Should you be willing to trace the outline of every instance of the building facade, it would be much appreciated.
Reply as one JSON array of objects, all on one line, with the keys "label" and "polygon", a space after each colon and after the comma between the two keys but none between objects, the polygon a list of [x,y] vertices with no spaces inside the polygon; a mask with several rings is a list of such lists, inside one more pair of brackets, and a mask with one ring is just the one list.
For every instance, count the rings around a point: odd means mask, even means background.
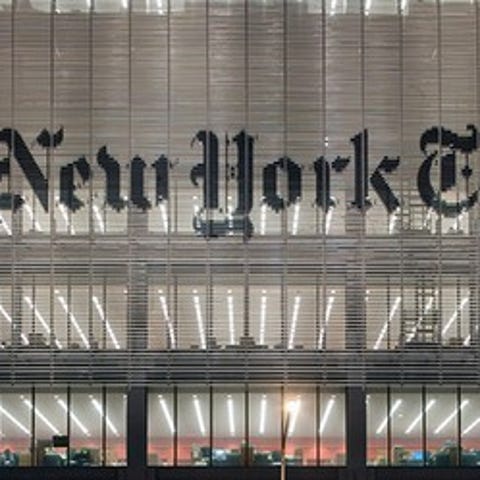
[{"label": "building facade", "polygon": [[478,478],[480,472],[480,334],[479,330],[480,266],[478,131],[480,124],[480,9],[474,0],[0,0],[0,326],[0,478],[156,479],[277,477],[283,460],[291,479]]}]

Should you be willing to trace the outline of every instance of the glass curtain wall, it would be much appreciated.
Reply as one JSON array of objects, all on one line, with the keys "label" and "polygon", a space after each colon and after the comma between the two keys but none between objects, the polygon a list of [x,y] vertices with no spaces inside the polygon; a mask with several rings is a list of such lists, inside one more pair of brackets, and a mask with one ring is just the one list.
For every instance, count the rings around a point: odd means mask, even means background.
[{"label": "glass curtain wall", "polygon": [[47,387],[5,389],[0,392],[0,466],[7,467],[25,466],[48,467],[69,467],[117,466],[126,465],[126,396],[122,389],[62,387]]},{"label": "glass curtain wall", "polygon": [[[148,401],[148,457],[150,466],[260,466],[279,466],[281,458],[282,418],[286,421],[286,412],[292,406],[286,434],[286,459],[289,466],[345,465],[345,397],[343,389],[301,385],[282,388],[278,386],[236,385],[216,385],[210,387],[184,386],[150,389]],[[282,403],[285,407],[282,414]]]},{"label": "glass curtain wall", "polygon": [[369,389],[367,397],[367,417],[368,433],[367,438],[368,464],[374,466],[435,467],[468,467],[480,465],[480,451],[478,443],[478,427],[480,423],[477,411],[479,392],[471,388],[407,387],[392,386],[388,388],[378,389]]}]

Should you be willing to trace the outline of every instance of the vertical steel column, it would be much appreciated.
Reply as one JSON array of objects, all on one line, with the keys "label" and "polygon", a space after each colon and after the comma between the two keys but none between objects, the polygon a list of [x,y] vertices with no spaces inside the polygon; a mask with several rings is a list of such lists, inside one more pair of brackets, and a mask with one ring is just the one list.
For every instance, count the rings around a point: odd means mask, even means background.
[{"label": "vertical steel column", "polygon": [[351,480],[363,480],[367,478],[366,461],[366,401],[365,390],[359,386],[351,386],[346,388],[346,434],[347,460],[346,479]]},{"label": "vertical steel column", "polygon": [[147,387],[133,387],[128,391],[127,398],[127,471],[126,480],[143,480],[147,478]]}]

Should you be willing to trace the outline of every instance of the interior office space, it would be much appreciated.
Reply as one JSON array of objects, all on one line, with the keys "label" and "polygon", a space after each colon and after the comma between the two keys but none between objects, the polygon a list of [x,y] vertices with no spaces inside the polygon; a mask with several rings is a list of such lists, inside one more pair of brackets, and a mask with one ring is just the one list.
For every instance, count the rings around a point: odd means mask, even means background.
[{"label": "interior office space", "polygon": [[0,479],[173,479],[253,478],[326,479],[477,479],[480,471],[479,304],[480,273],[478,183],[480,9],[477,1],[439,0],[0,0]]}]

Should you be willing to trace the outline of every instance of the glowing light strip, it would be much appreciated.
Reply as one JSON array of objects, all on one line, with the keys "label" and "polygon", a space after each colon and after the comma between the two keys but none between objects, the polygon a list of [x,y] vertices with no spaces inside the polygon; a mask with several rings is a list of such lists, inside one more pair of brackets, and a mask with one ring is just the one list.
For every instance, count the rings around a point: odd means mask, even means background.
[{"label": "glowing light strip", "polygon": [[[5,318],[8,322],[8,323],[12,324],[12,319],[11,317],[1,304],[0,305],[0,312]],[[24,344],[26,345],[30,344],[29,343],[28,339],[24,333],[21,333],[21,337]]]},{"label": "glowing light strip", "polygon": [[12,232],[8,224],[3,216],[3,215],[0,214],[0,222],[2,225],[7,234],[7,235],[11,236],[12,234]]},{"label": "glowing light strip", "polygon": [[334,209],[330,207],[326,215],[325,224],[325,232],[328,236],[331,225],[333,214]]},{"label": "glowing light strip", "polygon": [[[266,317],[267,297],[264,295],[262,295],[261,300],[260,322],[259,342],[260,346],[265,344],[265,337]],[[267,292],[263,289],[262,294],[264,294]]]},{"label": "glowing light strip", "polygon": [[[327,305],[325,315],[325,323],[322,327],[320,331],[318,346],[319,350],[320,349],[324,348],[324,338],[326,333],[326,329],[328,325],[330,319],[331,313],[335,299],[333,295],[328,297]],[[331,294],[335,294],[335,290],[332,290]]]},{"label": "glowing light strip", "polygon": [[63,219],[70,234],[74,235],[76,234],[75,229],[73,225],[70,221],[67,210],[66,209],[64,204],[60,203],[59,204],[59,208],[62,214]]},{"label": "glowing light strip", "polygon": [[442,337],[444,337],[451,326],[457,318],[466,304],[469,300],[469,299],[470,298],[467,297],[463,298],[461,304],[455,310],[448,322],[447,322],[442,330]]},{"label": "glowing light strip", "polygon": [[300,204],[298,203],[296,203],[294,207],[294,211],[292,229],[292,235],[297,235],[298,231],[299,216],[300,210]]},{"label": "glowing light strip", "polygon": [[93,206],[93,211],[98,224],[99,229],[101,233],[105,233],[105,225],[102,217],[98,207],[95,203]]},{"label": "glowing light strip", "polygon": [[161,407],[167,423],[172,434],[175,432],[175,429],[172,417],[168,409],[167,403],[162,395],[158,395]]},{"label": "glowing light strip", "polygon": [[95,306],[100,317],[105,324],[108,333],[114,345],[115,349],[120,349],[120,346],[118,342],[114,332],[107,318],[105,317],[103,309],[97,297],[96,296],[92,296],[92,300]]},{"label": "glowing light strip", "polygon": [[119,434],[117,429],[107,414],[105,417],[102,406],[91,394],[89,397],[94,407],[101,416],[101,417],[106,419],[106,423],[111,432],[117,437],[119,437]]},{"label": "glowing light strip", "polygon": [[301,298],[300,296],[295,296],[294,303],[292,318],[288,344],[288,349],[292,349],[294,345],[294,342],[298,317],[299,310],[300,306]]},{"label": "glowing light strip", "polygon": [[0,412],[4,415],[15,425],[26,434],[26,435],[31,436],[31,434],[30,430],[26,427],[19,421],[8,411],[2,406],[0,404]]},{"label": "glowing light strip", "polygon": [[[77,415],[71,410],[70,411],[70,417],[73,421],[79,428],[85,436],[89,437],[91,436],[88,430],[85,426],[79,419]],[[57,396],[55,396],[55,398],[57,402],[63,410],[67,413],[68,409],[67,405],[64,400]]]},{"label": "glowing light strip", "polygon": [[381,434],[387,425],[388,419],[392,417],[396,410],[400,407],[402,403],[402,399],[397,399],[394,404],[391,408],[390,414],[386,416],[382,422],[377,429],[376,432],[377,435]]},{"label": "glowing light strip", "polygon": [[202,349],[206,349],[206,341],[202,315],[199,296],[198,297],[197,292],[195,289],[193,292],[194,294],[194,298],[193,296],[195,310],[196,314],[198,329],[199,334],[200,338],[201,347]]},{"label": "glowing light strip", "polygon": [[319,430],[319,432],[321,435],[324,431],[330,415],[335,403],[335,398],[337,398],[333,395],[329,400],[325,409],[325,411],[321,419]]},{"label": "glowing light strip", "polygon": [[267,396],[263,394],[261,399],[260,406],[260,415],[259,430],[259,434],[262,435],[265,433],[266,410],[267,404]]},{"label": "glowing light strip", "polygon": [[261,206],[260,226],[260,235],[265,235],[266,231],[266,217],[267,207],[265,203]]},{"label": "glowing light strip", "polygon": [[64,310],[67,314],[72,322],[80,337],[86,348],[89,349],[90,347],[89,343],[87,339],[73,314],[69,309],[67,304],[63,296],[57,294],[57,297]]},{"label": "glowing light strip", "polygon": [[383,340],[383,339],[387,332],[389,324],[391,323],[399,306],[401,302],[401,298],[402,297],[398,296],[395,301],[394,304],[391,309],[390,312],[389,316],[387,320],[384,324],[374,346],[374,350],[378,350]]},{"label": "glowing light strip", "polygon": [[174,328],[169,316],[168,307],[167,302],[162,290],[159,290],[161,307],[162,307],[162,311],[166,322],[169,336],[170,343],[170,347],[173,349],[177,348],[176,347],[176,342],[175,337]]},{"label": "glowing light strip", "polygon": [[235,335],[234,314],[234,310],[233,297],[231,294],[231,290],[228,290],[229,295],[227,297],[228,314],[229,324],[229,328],[230,344],[233,345],[235,344]]},{"label": "glowing light strip", "polygon": [[166,207],[163,202],[161,203],[160,204],[160,209],[162,220],[164,231],[166,233],[168,233],[169,227],[168,221],[168,217]]},{"label": "glowing light strip", "polygon": [[330,13],[331,16],[335,15],[336,6],[337,4],[337,0],[331,0]]},{"label": "glowing light strip", "polygon": [[[36,416],[38,416],[51,431],[56,435],[60,435],[60,431],[53,425],[39,409],[35,407],[34,411],[35,411]],[[30,400],[29,400],[23,396],[21,396],[21,398],[24,404],[31,410],[33,409],[33,406]]]},{"label": "glowing light strip", "polygon": [[423,414],[428,412],[433,406],[436,402],[436,400],[432,398],[427,404],[425,408],[424,412],[420,412],[420,413],[413,421],[410,425],[405,431],[405,434],[410,434],[411,432],[421,420],[423,416]]},{"label": "glowing light strip", "polygon": [[163,15],[165,13],[164,11],[163,4],[163,0],[158,0],[156,1],[157,5],[157,10],[159,14]]},{"label": "glowing light strip", "polygon": [[435,435],[439,434],[457,414],[457,412],[462,410],[469,404],[469,400],[463,400],[461,404],[459,409],[455,408],[451,414],[440,424],[434,432]]},{"label": "glowing light strip", "polygon": [[366,0],[365,3],[365,15],[368,16],[370,12],[370,10],[372,6],[372,1],[374,0]]},{"label": "glowing light strip", "polygon": [[206,431],[204,422],[198,397],[197,395],[193,395],[193,401],[196,414],[197,418],[198,426],[203,437],[206,435]]},{"label": "glowing light strip", "polygon": [[34,216],[33,211],[31,207],[28,203],[25,202],[23,205],[30,218],[34,223],[34,226],[35,230],[40,231],[42,231],[42,228],[38,221],[34,219]]},{"label": "glowing light strip", "polygon": [[289,407],[289,412],[291,416],[289,423],[289,427],[288,430],[287,435],[292,435],[295,429],[297,421],[300,408],[300,398],[297,398],[296,400],[290,403]]},{"label": "glowing light strip", "polygon": [[397,221],[397,217],[394,212],[390,216],[390,220],[388,223],[388,231],[389,235],[392,235],[395,228],[395,224]]},{"label": "glowing light strip", "polygon": [[465,429],[462,433],[462,435],[466,435],[467,434],[480,423],[480,417],[479,417],[467,427]]},{"label": "glowing light strip", "polygon": [[235,435],[234,409],[233,400],[230,394],[227,397],[227,406],[229,422],[229,427],[230,435],[233,436]]}]

